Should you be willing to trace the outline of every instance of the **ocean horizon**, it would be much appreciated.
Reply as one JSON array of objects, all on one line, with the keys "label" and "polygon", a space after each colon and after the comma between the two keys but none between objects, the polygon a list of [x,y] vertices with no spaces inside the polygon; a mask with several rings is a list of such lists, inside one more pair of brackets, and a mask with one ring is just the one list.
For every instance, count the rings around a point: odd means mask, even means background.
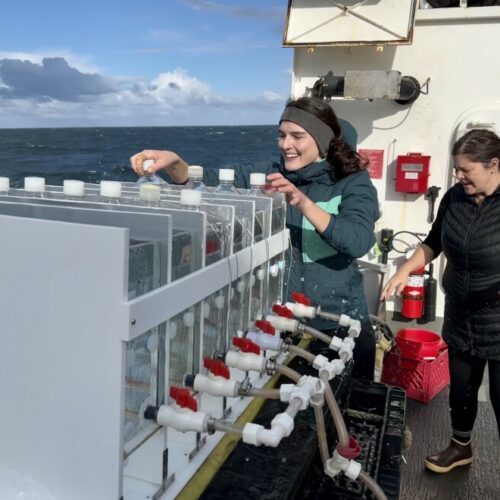
[{"label": "ocean horizon", "polygon": [[241,166],[259,169],[279,159],[277,144],[278,125],[216,125],[218,126],[198,125],[194,126],[91,127],[0,128],[0,176],[10,177],[12,187],[22,187],[24,176],[44,176],[47,184],[60,185],[64,179],[78,179],[87,182],[98,182],[102,179],[134,182],[137,177],[130,167],[129,158],[134,154],[145,149],[162,149],[175,151],[189,163],[200,165],[208,169],[229,168]]}]

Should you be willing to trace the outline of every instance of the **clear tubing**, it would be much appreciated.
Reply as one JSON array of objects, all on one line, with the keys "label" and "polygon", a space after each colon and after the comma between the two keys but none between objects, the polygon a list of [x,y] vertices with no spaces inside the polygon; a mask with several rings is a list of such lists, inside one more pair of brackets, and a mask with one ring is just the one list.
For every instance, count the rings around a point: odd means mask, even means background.
[{"label": "clear tubing", "polygon": [[349,437],[346,426],[344,421],[339,407],[336,401],[328,379],[328,375],[324,374],[321,378],[324,383],[325,387],[325,399],[332,415],[339,439],[339,443],[341,447],[349,447]]},{"label": "clear tubing", "polygon": [[337,322],[340,320],[340,315],[325,311],[321,311],[321,309],[317,312],[317,316],[321,317],[325,319],[331,320]]},{"label": "clear tubing", "polygon": [[294,419],[296,415],[301,408],[303,403],[301,399],[299,398],[294,398],[289,404],[285,412],[286,413]]},{"label": "clear tubing", "polygon": [[230,422],[213,418],[208,421],[208,428],[216,431],[220,431],[226,433],[234,434],[242,437],[243,433],[243,430],[235,424]]},{"label": "clear tubing", "polygon": [[385,494],[381,488],[375,480],[365,472],[361,471],[359,474],[358,479],[367,486],[373,494],[377,500],[388,500]]},{"label": "clear tubing", "polygon": [[287,377],[292,380],[292,381],[297,382],[300,380],[301,376],[299,373],[289,367],[278,364],[276,364],[274,370],[277,373]]},{"label": "clear tubing", "polygon": [[294,345],[289,345],[288,347],[288,351],[297,355],[302,358],[306,360],[311,364],[313,363],[316,357],[315,355],[305,350]]},{"label": "clear tubing", "polygon": [[330,345],[332,338],[318,330],[306,325],[303,326],[303,331],[320,340]]},{"label": "clear tubing", "polygon": [[280,393],[279,389],[272,389],[252,388],[247,389],[240,389],[239,395],[245,396],[260,397],[268,399],[280,399]]},{"label": "clear tubing", "polygon": [[317,435],[320,454],[321,460],[324,468],[326,465],[326,463],[329,458],[329,453],[325,425],[323,411],[323,405],[318,406],[314,406],[314,411],[317,431]]}]

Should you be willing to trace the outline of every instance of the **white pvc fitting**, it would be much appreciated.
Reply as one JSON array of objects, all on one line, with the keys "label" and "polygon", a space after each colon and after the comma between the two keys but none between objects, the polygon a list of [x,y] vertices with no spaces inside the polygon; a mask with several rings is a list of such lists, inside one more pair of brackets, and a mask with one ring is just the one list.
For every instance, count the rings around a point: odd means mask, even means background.
[{"label": "white pvc fitting", "polygon": [[229,380],[223,377],[212,375],[208,376],[201,374],[197,374],[194,380],[193,389],[196,391],[202,392],[216,396],[235,397],[238,395],[240,384],[238,381]]},{"label": "white pvc fitting", "polygon": [[201,204],[202,192],[189,189],[183,189],[180,193],[180,203],[183,205],[194,206],[198,206]]},{"label": "white pvc fitting", "polygon": [[253,186],[264,186],[266,183],[266,174],[262,173],[251,173],[250,176],[250,185]]},{"label": "white pvc fitting", "polygon": [[159,186],[151,183],[142,183],[139,188],[139,199],[143,201],[157,202],[160,201],[161,195],[161,190]]},{"label": "white pvc fitting", "polygon": [[354,340],[350,337],[346,337],[343,341],[338,353],[340,358],[346,358],[346,362],[352,358],[353,350],[355,346],[355,344]]},{"label": "white pvc fitting", "polygon": [[316,315],[316,308],[312,306],[307,306],[303,304],[291,302],[286,302],[285,306],[292,311],[295,317],[306,318],[314,318]]},{"label": "white pvc fitting", "polygon": [[0,177],[0,191],[9,191],[10,189],[10,179],[7,177]]},{"label": "white pvc fitting", "polygon": [[25,177],[24,180],[24,190],[29,192],[33,192],[40,193],[45,191],[45,178],[41,177]]},{"label": "white pvc fitting", "polygon": [[234,181],[234,170],[232,169],[219,169],[218,177],[219,181]]},{"label": "white pvc fitting", "polygon": [[117,198],[121,197],[121,182],[115,181],[100,181],[100,195],[104,197],[113,198]]},{"label": "white pvc fitting", "polygon": [[63,193],[68,196],[79,197],[84,196],[84,182],[79,180],[63,180]]},{"label": "white pvc fitting", "polygon": [[290,435],[294,427],[294,421],[292,417],[285,413],[280,413],[274,417],[271,423],[271,429],[266,429],[260,425],[252,423],[247,423],[243,429],[243,442],[258,446],[262,444],[266,446],[274,447],[278,446],[282,439]]},{"label": "white pvc fitting", "polygon": [[190,165],[188,168],[188,175],[190,178],[194,178],[199,179],[203,177],[203,168],[202,166],[194,165]]},{"label": "white pvc fitting", "polygon": [[295,332],[298,330],[299,322],[296,320],[274,315],[269,315],[261,318],[270,323],[276,329],[283,331]]},{"label": "white pvc fitting", "polygon": [[238,368],[244,371],[257,371],[261,373],[265,372],[266,360],[264,356],[251,353],[245,353],[231,350],[226,353],[225,361],[226,365],[231,367]]},{"label": "white pvc fitting", "polygon": [[361,331],[361,325],[360,321],[356,320],[352,320],[348,330],[348,336],[352,338],[356,338],[360,335]]},{"label": "white pvc fitting", "polygon": [[333,337],[329,346],[329,347],[331,350],[338,351],[342,345],[342,339],[336,336],[333,336]]},{"label": "white pvc fitting", "polygon": [[150,159],[148,159],[143,161],[143,170],[147,171],[154,165],[155,161],[156,160]]},{"label": "white pvc fitting", "polygon": [[266,350],[272,350],[276,352],[280,350],[283,342],[281,338],[275,336],[260,332],[249,331],[246,336],[246,338],[257,344],[261,349]]},{"label": "white pvc fitting", "polygon": [[209,414],[205,412],[194,412],[191,410],[186,408],[182,408],[175,404],[167,406],[165,405],[160,406],[157,415],[157,423],[162,426],[166,426],[171,427],[181,432],[191,431],[200,432],[207,432],[208,428],[208,420],[211,418]]},{"label": "white pvc fitting", "polygon": [[339,326],[349,326],[351,323],[351,318],[348,316],[344,314],[341,314],[341,315],[338,322]]}]

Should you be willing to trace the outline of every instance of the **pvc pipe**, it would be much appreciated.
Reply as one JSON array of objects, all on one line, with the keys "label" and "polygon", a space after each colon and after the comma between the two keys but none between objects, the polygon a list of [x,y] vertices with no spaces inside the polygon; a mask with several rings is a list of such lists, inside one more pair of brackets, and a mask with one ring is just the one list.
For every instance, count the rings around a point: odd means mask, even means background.
[{"label": "pvc pipe", "polygon": [[276,364],[274,368],[275,373],[277,373],[287,377],[296,383],[300,380],[301,376],[299,373],[289,367],[278,364]]},{"label": "pvc pipe", "polygon": [[213,418],[208,421],[208,427],[210,430],[219,431],[226,433],[238,435],[241,438],[243,434],[243,429],[232,423],[227,421],[226,421]]},{"label": "pvc pipe", "polygon": [[302,400],[299,398],[294,398],[289,404],[285,412],[293,418],[295,418],[295,417],[302,406]]},{"label": "pvc pipe", "polygon": [[387,500],[387,497],[381,488],[375,480],[365,472],[361,471],[358,477],[360,481],[364,483],[367,487],[373,494],[377,500]]},{"label": "pvc pipe", "polygon": [[316,329],[306,325],[303,325],[303,331],[320,340],[324,342],[329,345],[331,345],[330,344],[332,340],[329,336]]},{"label": "pvc pipe", "polygon": [[308,361],[312,365],[314,361],[316,357],[316,356],[308,351],[291,344],[292,345],[288,345],[288,351],[297,355]]},{"label": "pvc pipe", "polygon": [[341,447],[349,447],[349,436],[339,407],[336,401],[332,390],[329,382],[327,376],[322,374],[321,376],[323,381],[325,385],[325,399],[332,415],[337,432],[339,440]]},{"label": "pvc pipe", "polygon": [[340,315],[332,313],[326,311],[322,311],[320,308],[317,312],[317,315],[325,319],[326,319],[337,322],[338,323],[340,319]]},{"label": "pvc pipe", "polygon": [[271,389],[257,388],[251,387],[253,388],[246,389],[240,388],[239,395],[243,396],[260,397],[268,399],[280,399],[280,389]]},{"label": "pvc pipe", "polygon": [[323,411],[323,405],[322,403],[319,405],[314,405],[314,411],[317,431],[317,435],[320,454],[321,460],[324,468],[329,457],[329,453],[326,432]]}]

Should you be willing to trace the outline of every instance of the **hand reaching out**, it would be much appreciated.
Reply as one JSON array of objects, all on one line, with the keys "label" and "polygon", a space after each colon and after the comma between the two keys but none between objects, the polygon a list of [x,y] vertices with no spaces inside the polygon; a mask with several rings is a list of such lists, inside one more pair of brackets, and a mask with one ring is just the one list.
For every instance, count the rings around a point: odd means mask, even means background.
[{"label": "hand reaching out", "polygon": [[273,191],[285,193],[287,201],[290,205],[295,206],[300,209],[302,205],[308,201],[310,201],[295,185],[288,180],[280,173],[274,173],[267,176],[267,180],[271,182],[266,187],[269,191]]}]

